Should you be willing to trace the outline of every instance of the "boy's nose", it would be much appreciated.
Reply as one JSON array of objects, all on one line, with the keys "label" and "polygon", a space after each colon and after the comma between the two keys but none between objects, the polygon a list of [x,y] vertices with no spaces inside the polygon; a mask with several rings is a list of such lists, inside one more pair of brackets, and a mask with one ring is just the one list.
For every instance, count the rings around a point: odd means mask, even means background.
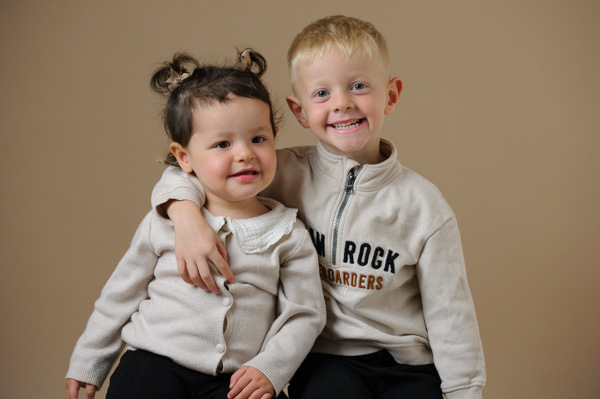
[{"label": "boy's nose", "polygon": [[332,103],[332,107],[335,112],[343,112],[347,110],[352,108],[353,106],[354,105],[350,96],[345,93],[341,93],[336,95],[335,95],[333,100]]}]

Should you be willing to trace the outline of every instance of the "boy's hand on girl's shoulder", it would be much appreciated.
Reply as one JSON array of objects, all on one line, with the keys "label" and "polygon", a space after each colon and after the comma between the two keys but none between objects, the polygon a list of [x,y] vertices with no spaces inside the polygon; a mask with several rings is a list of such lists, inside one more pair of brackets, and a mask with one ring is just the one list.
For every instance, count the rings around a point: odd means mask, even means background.
[{"label": "boy's hand on girl's shoulder", "polygon": [[230,382],[230,391],[227,396],[228,399],[271,399],[275,393],[274,388],[268,378],[260,371],[256,368],[245,366],[236,371],[232,376]]},{"label": "boy's hand on girl's shoulder", "polygon": [[175,253],[177,261],[178,271],[183,280],[204,290],[218,294],[219,290],[212,275],[211,264],[223,275],[228,282],[232,283],[236,280],[227,263],[227,254],[224,246],[216,233],[204,218],[199,207],[195,203],[188,201],[175,201],[169,204],[167,211],[169,218],[173,221],[175,234]]},{"label": "boy's hand on girl's shoulder", "polygon": [[66,387],[67,399],[78,399],[78,395],[80,388],[85,388],[86,392],[86,399],[93,399],[98,388],[91,384],[69,378],[66,378]]}]

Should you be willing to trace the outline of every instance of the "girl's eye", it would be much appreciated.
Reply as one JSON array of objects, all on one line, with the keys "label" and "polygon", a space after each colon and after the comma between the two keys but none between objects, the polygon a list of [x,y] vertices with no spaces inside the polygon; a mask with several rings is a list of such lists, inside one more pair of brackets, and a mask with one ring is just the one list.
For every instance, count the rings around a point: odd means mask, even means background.
[{"label": "girl's eye", "polygon": [[265,141],[266,140],[265,137],[261,136],[256,136],[258,137],[254,137],[252,140],[253,143],[259,144]]},{"label": "girl's eye", "polygon": [[222,149],[226,148],[230,146],[230,143],[226,141],[222,141],[217,143],[216,143],[214,147],[217,148]]},{"label": "girl's eye", "polygon": [[352,87],[353,90],[362,90],[366,88],[367,87],[366,84],[362,83],[355,83]]}]

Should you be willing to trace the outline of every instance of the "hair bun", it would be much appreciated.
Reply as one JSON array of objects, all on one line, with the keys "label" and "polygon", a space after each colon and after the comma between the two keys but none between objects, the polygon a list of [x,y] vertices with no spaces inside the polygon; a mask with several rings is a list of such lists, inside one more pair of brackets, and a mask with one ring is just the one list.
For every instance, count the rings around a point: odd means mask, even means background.
[{"label": "hair bun", "polygon": [[260,78],[265,72],[267,67],[266,59],[260,54],[251,49],[252,48],[247,48],[241,52],[238,51],[238,61],[236,65],[239,69],[253,73]]},{"label": "hair bun", "polygon": [[173,92],[199,65],[198,61],[189,54],[182,52],[174,54],[172,61],[168,62],[164,62],[160,68],[156,70],[151,79],[150,83],[151,87],[155,92],[163,94]]}]

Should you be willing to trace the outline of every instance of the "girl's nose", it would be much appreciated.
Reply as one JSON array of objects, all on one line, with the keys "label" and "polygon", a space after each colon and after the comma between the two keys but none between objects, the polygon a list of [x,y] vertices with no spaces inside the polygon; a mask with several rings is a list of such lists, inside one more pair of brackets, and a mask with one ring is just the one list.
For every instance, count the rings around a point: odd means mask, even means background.
[{"label": "girl's nose", "polygon": [[235,158],[236,162],[248,162],[256,157],[253,151],[247,146],[241,146],[236,153]]}]

